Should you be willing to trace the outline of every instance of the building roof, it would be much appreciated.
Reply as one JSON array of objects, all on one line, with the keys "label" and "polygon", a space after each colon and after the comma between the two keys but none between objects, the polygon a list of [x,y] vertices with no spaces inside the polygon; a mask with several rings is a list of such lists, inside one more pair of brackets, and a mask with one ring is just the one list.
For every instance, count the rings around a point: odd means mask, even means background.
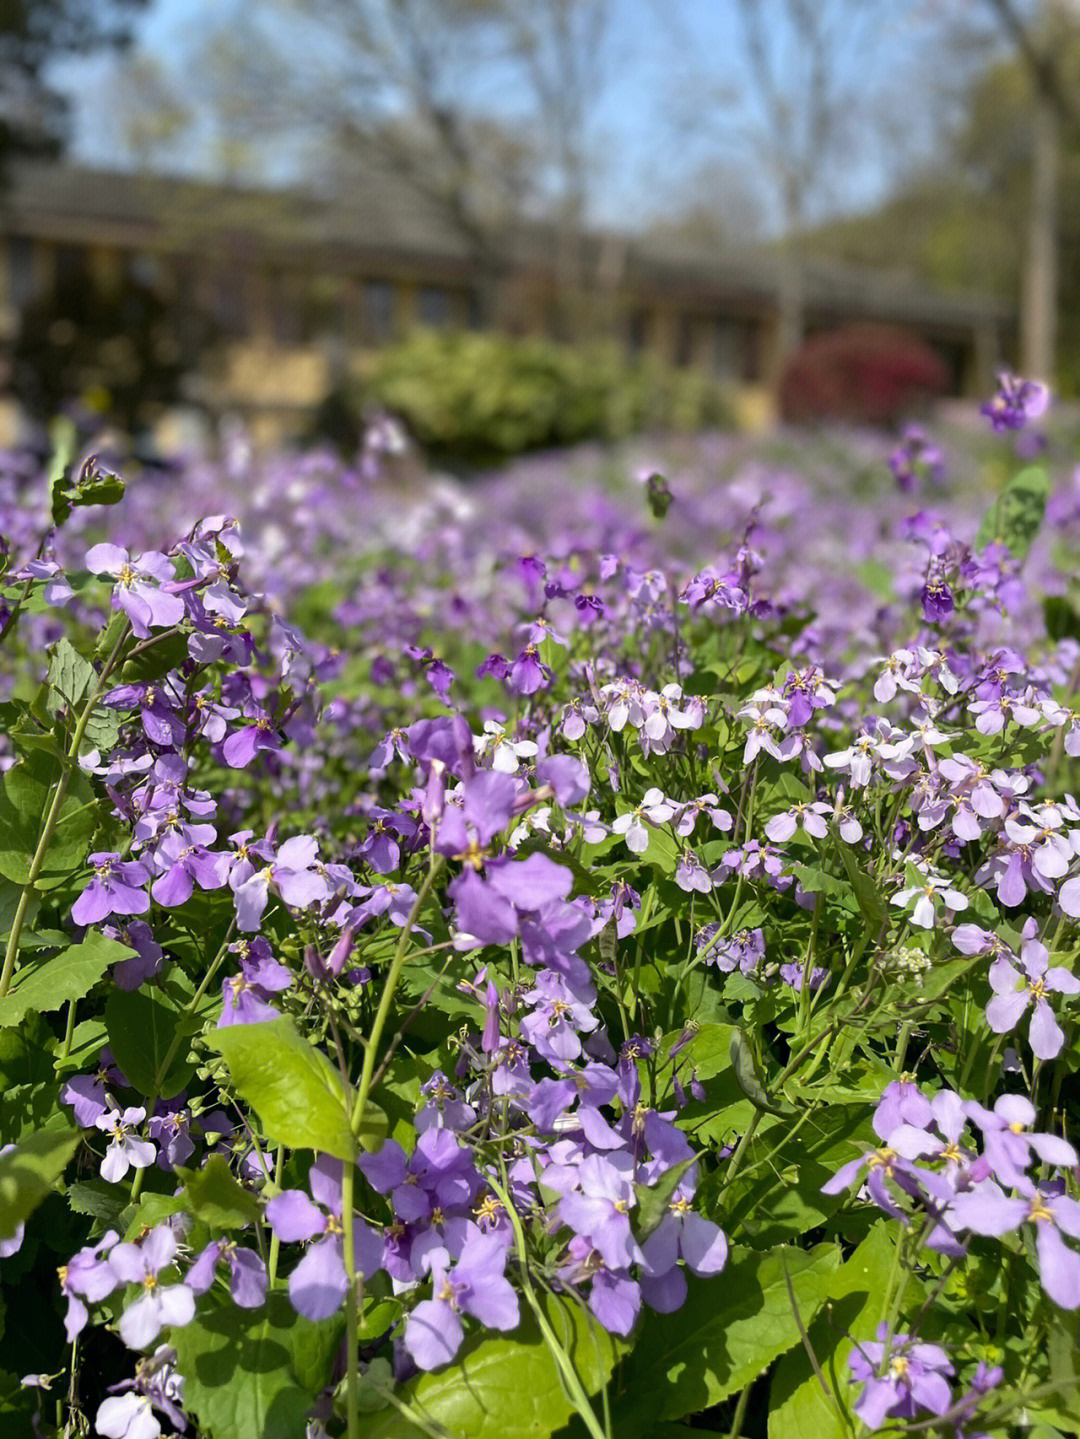
[{"label": "building roof", "polygon": [[[466,232],[404,178],[374,165],[348,192],[327,196],[296,190],[222,186],[187,178],[60,163],[24,162],[13,168],[10,188],[0,198],[0,226],[14,232],[43,235],[61,242],[101,242],[166,250],[273,256],[287,265],[305,252],[311,263],[333,269],[375,255],[393,256],[397,262],[468,273],[475,251]],[[644,294],[678,294],[690,305],[735,298],[757,306],[777,297],[780,258],[774,245],[718,249],[670,239],[663,242],[610,233],[590,236],[587,243],[615,289],[631,288]],[[1011,320],[1011,309],[996,297],[965,291],[937,291],[908,274],[812,261],[804,267],[806,306],[830,314],[965,327],[982,322],[1002,323]],[[507,265],[550,266],[556,237],[551,225],[526,222],[499,245]]]}]

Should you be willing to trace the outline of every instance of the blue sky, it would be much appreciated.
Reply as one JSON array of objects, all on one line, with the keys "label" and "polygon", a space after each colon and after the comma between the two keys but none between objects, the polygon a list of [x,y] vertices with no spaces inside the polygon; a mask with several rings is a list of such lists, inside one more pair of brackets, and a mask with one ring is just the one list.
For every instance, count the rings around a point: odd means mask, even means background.
[{"label": "blue sky", "polygon": [[[736,0],[612,0],[610,79],[596,114],[595,149],[605,160],[597,171],[594,204],[596,219],[632,226],[639,215],[656,213],[686,194],[697,162],[721,154],[740,185],[758,192],[769,216],[769,186],[759,183],[760,158],[746,138],[758,119],[752,91],[738,71],[739,32]],[[854,83],[860,97],[879,107],[897,106],[897,130],[910,138],[917,126],[918,112],[905,79],[916,41],[911,18],[921,5],[915,3],[878,10],[883,20],[860,48],[843,56],[840,80]],[[136,27],[140,47],[168,67],[204,27],[227,11],[226,0],[155,0]],[[101,108],[102,87],[110,62],[100,57],[66,64],[61,79],[76,97],[76,155],[98,163],[114,163],[118,155]],[[868,128],[852,117],[852,149],[828,198],[833,208],[850,209],[871,203],[885,190],[892,172],[888,146],[854,143]],[[781,84],[795,91],[799,82],[799,60],[781,29],[771,31]],[[725,85],[731,95],[724,109],[679,103],[699,93],[702,85]],[[193,145],[168,157],[172,168],[201,168],[207,164],[206,148]],[[873,0],[850,0],[856,11]]]}]

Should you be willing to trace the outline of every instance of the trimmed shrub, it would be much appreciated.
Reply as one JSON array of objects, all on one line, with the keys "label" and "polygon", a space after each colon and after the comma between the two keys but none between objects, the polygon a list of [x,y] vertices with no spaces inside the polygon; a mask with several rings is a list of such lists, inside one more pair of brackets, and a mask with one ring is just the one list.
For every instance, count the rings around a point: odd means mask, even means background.
[{"label": "trimmed shrub", "polygon": [[731,425],[731,409],[720,387],[702,374],[666,366],[651,357],[628,358],[610,342],[579,348],[539,338],[421,330],[379,352],[350,402],[362,410],[386,409],[400,417],[414,437],[438,458],[470,464],[490,463],[531,450],[595,439],[616,439],[643,430],[691,431]]},{"label": "trimmed shrub", "polygon": [[927,342],[901,329],[884,325],[860,323],[827,332],[808,339],[787,364],[780,386],[780,411],[784,420],[800,423],[829,420],[863,424],[896,424],[901,418],[947,390],[950,375],[946,364]]}]

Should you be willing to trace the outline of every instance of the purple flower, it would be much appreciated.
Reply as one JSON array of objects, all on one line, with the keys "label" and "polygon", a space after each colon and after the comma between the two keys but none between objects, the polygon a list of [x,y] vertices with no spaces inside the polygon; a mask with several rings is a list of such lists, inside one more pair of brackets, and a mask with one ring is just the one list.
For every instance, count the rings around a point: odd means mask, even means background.
[{"label": "purple flower", "polygon": [[623,1152],[609,1155],[589,1155],[578,1166],[577,1188],[560,1199],[558,1209],[560,1218],[577,1234],[586,1239],[601,1256],[605,1264],[614,1269],[625,1268],[641,1259],[641,1252],[631,1230],[628,1210],[636,1203],[633,1180],[634,1163],[631,1157]]},{"label": "purple flower", "polygon": [[72,909],[72,919],[76,924],[86,926],[96,924],[113,914],[126,916],[144,913],[150,908],[150,900],[142,888],[150,877],[146,866],[138,861],[122,861],[118,852],[94,852],[88,858],[95,871],[95,876],[76,901]]},{"label": "purple flower", "polygon": [[121,1243],[114,1246],[108,1256],[108,1262],[119,1283],[139,1285],[143,1292],[123,1311],[118,1324],[119,1334],[130,1349],[143,1349],[156,1338],[163,1327],[187,1325],[194,1316],[195,1307],[193,1291],[184,1284],[161,1285],[158,1275],[173,1262],[178,1246],[177,1237],[166,1224],[151,1230],[140,1243]]},{"label": "purple flower", "polygon": [[184,903],[189,899],[196,883],[203,890],[213,890],[221,887],[224,882],[219,866],[219,857],[201,845],[186,843],[181,834],[167,834],[155,852],[155,862],[162,871],[151,885],[151,894],[155,902],[165,907],[174,907]]},{"label": "purple flower", "polygon": [[279,1011],[269,1003],[270,997],[292,986],[293,976],[287,967],[274,960],[269,942],[261,936],[251,941],[241,940],[229,947],[239,956],[241,974],[225,979],[222,988],[224,1004],[218,1027],[239,1023],[261,1022],[279,1017]]},{"label": "purple flower", "polygon": [[1025,380],[1003,371],[998,378],[998,389],[993,398],[981,407],[980,413],[989,418],[995,432],[1022,429],[1029,420],[1041,417],[1048,407],[1050,399],[1049,389],[1043,382],[1036,380]]},{"label": "purple flower", "polygon": [[1047,993],[1077,994],[1080,990],[1080,979],[1061,966],[1048,967],[1048,951],[1042,943],[1032,936],[1022,944],[1019,962],[1024,972],[1022,976],[1006,955],[999,955],[990,966],[989,981],[995,994],[986,1007],[986,1019],[991,1029],[998,1034],[1012,1033],[1029,1007],[1034,1006],[1029,1028],[1029,1041],[1035,1058],[1049,1061],[1059,1054],[1064,1043],[1064,1035],[1047,1000]]},{"label": "purple flower", "polygon": [[[341,1187],[342,1161],[321,1154],[311,1167],[308,1182],[316,1203],[300,1190],[287,1190],[269,1200],[265,1216],[278,1238],[287,1243],[316,1240],[289,1276],[289,1295],[295,1311],[308,1319],[321,1320],[335,1313],[343,1302],[349,1285],[344,1264]],[[356,1269],[365,1279],[374,1275],[381,1265],[382,1237],[353,1216]]]},{"label": "purple flower", "polygon": [[718,1226],[694,1212],[691,1201],[693,1193],[681,1183],[669,1204],[668,1210],[658,1226],[642,1243],[643,1268],[642,1293],[651,1307],[667,1313],[680,1306],[686,1294],[686,1280],[676,1266],[680,1257],[693,1274],[704,1277],[721,1272],[727,1262],[728,1246],[726,1238]]},{"label": "purple flower", "polygon": [[114,1246],[119,1236],[110,1229],[95,1245],[83,1247],[58,1271],[61,1288],[69,1303],[65,1317],[65,1331],[69,1343],[73,1341],[86,1325],[89,1316],[84,1298],[95,1304],[111,1294],[120,1282],[115,1272],[103,1255]]},{"label": "purple flower", "polygon": [[212,1286],[218,1267],[223,1259],[228,1265],[230,1294],[234,1303],[243,1308],[258,1308],[264,1303],[268,1282],[267,1271],[261,1258],[254,1250],[240,1247],[233,1241],[222,1238],[212,1241],[196,1259],[185,1276],[185,1282],[195,1295],[202,1295]]},{"label": "purple flower", "polygon": [[405,1346],[420,1370],[431,1370],[453,1359],[464,1337],[460,1314],[469,1313],[489,1328],[507,1331],[515,1329],[520,1321],[518,1297],[505,1277],[507,1247],[500,1235],[475,1232],[466,1240],[457,1263],[450,1268],[450,1257],[444,1249],[434,1249],[428,1256],[432,1280],[432,1299],[419,1302],[407,1317],[404,1337]]},{"label": "purple flower", "polygon": [[878,1341],[858,1344],[848,1357],[853,1381],[865,1383],[865,1387],[854,1407],[854,1412],[871,1431],[881,1428],[887,1418],[914,1419],[924,1410],[939,1416],[946,1413],[951,1403],[951,1388],[947,1378],[956,1372],[941,1346],[917,1342],[905,1335],[889,1336],[887,1325],[883,1323],[878,1330]]},{"label": "purple flower", "polygon": [[159,1144],[158,1163],[162,1169],[169,1171],[184,1163],[194,1152],[194,1145],[190,1136],[191,1117],[181,1095],[170,1101],[159,1101],[147,1125],[148,1134]]},{"label": "purple flower", "polygon": [[951,1218],[956,1225],[981,1235],[1000,1236],[1013,1231],[1026,1221],[1035,1224],[1035,1242],[1042,1286],[1053,1301],[1063,1309],[1080,1308],[1080,1255],[1064,1243],[1061,1233],[1080,1240],[1080,1203],[1066,1196],[1038,1189],[1025,1179],[1017,1186],[1021,1197],[1009,1197],[992,1181],[987,1181],[973,1190],[955,1196]]},{"label": "purple flower", "polygon": [[262,709],[255,708],[248,712],[248,718],[253,718],[253,723],[234,731],[223,743],[222,754],[226,764],[233,768],[243,768],[250,764],[258,753],[263,750],[278,751],[282,744],[281,738],[271,719]]},{"label": "purple flower", "polygon": [[136,637],[148,639],[151,627],[161,628],[178,625],[185,616],[184,601],[179,595],[162,590],[161,586],[175,582],[175,570],[166,556],[156,551],[148,551],[133,560],[127,550],[112,544],[104,543],[93,546],[86,554],[86,566],[92,573],[112,575],[117,581],[112,600],[113,608],[126,612]]},{"label": "purple flower", "polygon": [[185,735],[185,726],[182,720],[169,705],[165,694],[160,687],[144,684],[129,684],[116,687],[102,701],[112,708],[123,710],[138,709],[144,732],[151,743],[165,747],[182,746]]}]

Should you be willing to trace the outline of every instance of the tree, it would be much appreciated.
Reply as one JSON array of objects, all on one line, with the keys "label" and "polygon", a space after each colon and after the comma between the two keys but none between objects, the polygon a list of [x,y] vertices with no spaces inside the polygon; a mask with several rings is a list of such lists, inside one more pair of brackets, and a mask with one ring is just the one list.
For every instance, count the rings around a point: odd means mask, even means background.
[{"label": "tree", "polygon": [[0,180],[11,161],[21,155],[54,155],[62,149],[68,138],[70,100],[56,85],[48,71],[53,62],[67,56],[82,55],[99,48],[125,45],[130,39],[129,23],[132,15],[146,4],[146,0],[5,0],[0,9]]}]

